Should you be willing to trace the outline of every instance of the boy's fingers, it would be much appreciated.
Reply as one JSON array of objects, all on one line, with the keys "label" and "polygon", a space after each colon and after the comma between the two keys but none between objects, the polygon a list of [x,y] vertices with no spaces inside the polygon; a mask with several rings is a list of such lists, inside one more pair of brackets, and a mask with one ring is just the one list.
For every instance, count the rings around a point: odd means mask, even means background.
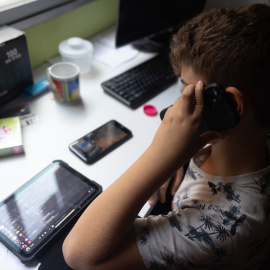
[{"label": "boy's fingers", "polygon": [[195,87],[195,105],[194,112],[197,113],[201,114],[201,112],[203,109],[203,83],[202,81],[198,81]]},{"label": "boy's fingers", "polygon": [[171,194],[173,197],[180,186],[183,179],[183,173],[184,175],[183,168],[182,166],[176,173],[174,176],[173,181],[171,187]]},{"label": "boy's fingers", "polygon": [[191,113],[193,112],[193,108],[194,104],[193,105],[194,99],[194,94],[195,90],[194,85],[188,85],[184,90],[180,97],[174,105],[176,105],[175,107],[179,106],[179,109],[183,112],[187,112]]},{"label": "boy's fingers", "polygon": [[171,180],[168,180],[148,199],[148,203],[151,205],[154,205],[157,199],[159,199],[161,203],[165,203],[166,199],[166,195],[167,191],[170,181]]},{"label": "boy's fingers", "polygon": [[156,191],[148,200],[148,202],[150,205],[154,205],[156,201],[157,196]]},{"label": "boy's fingers", "polygon": [[167,181],[159,188],[158,192],[158,196],[161,203],[165,203],[166,201],[166,194],[168,186],[170,181],[169,180]]}]

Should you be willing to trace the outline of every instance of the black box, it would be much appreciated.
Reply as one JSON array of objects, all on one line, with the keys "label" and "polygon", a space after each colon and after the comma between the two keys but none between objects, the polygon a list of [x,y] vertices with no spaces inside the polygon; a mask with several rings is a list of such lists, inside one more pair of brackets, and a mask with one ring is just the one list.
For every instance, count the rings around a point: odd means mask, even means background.
[{"label": "black box", "polygon": [[0,28],[0,105],[3,105],[17,97],[24,88],[32,84],[33,84],[33,79],[29,56],[28,51],[26,38],[23,32],[11,27],[5,26]]}]

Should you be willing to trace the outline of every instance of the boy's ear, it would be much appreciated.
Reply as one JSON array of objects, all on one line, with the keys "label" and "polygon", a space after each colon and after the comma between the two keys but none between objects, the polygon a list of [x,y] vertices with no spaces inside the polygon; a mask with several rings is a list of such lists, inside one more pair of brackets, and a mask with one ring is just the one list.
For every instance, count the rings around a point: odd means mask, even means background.
[{"label": "boy's ear", "polygon": [[244,111],[244,99],[243,95],[237,88],[233,87],[229,87],[225,89],[226,92],[231,94],[231,96],[235,101],[237,105],[236,111],[237,110],[239,114],[239,116],[243,116],[242,115]]}]

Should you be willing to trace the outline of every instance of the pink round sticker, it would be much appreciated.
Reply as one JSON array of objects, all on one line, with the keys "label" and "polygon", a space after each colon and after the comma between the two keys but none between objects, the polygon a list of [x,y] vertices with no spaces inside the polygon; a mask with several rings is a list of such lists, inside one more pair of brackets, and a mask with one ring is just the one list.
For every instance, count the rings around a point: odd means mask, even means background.
[{"label": "pink round sticker", "polygon": [[145,114],[151,116],[155,116],[157,113],[157,111],[155,107],[151,105],[145,105],[143,108]]}]

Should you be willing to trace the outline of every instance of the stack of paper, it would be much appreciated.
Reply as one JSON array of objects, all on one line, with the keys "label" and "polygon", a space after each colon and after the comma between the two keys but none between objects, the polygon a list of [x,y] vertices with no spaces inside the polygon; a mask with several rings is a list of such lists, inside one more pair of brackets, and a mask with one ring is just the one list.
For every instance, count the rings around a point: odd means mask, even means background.
[{"label": "stack of paper", "polygon": [[112,30],[114,29],[109,29],[104,32],[103,33],[96,36],[91,40],[94,46],[93,58],[111,67],[115,68],[126,62],[131,60],[137,56],[138,54],[138,50],[134,49],[131,45],[127,45],[120,48],[115,48],[115,41],[114,34],[110,35],[110,33],[114,33],[116,32]]}]

